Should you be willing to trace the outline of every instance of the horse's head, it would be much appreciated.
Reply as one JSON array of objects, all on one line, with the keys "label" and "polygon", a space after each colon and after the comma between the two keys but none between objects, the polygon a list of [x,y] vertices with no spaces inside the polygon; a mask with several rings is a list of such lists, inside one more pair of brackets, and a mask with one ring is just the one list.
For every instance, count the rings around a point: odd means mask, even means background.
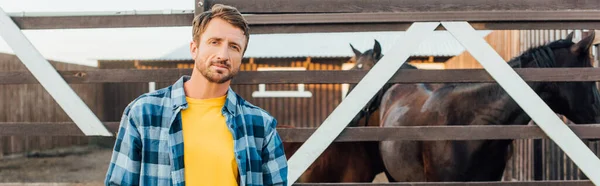
[{"label": "horse's head", "polygon": [[[373,67],[383,56],[381,52],[381,47],[380,43],[375,39],[373,48],[365,51],[366,52],[361,52],[353,47],[351,43],[350,46],[355,55],[354,57],[355,65],[349,70],[359,70],[368,71],[372,69]],[[392,84],[387,83],[382,89],[381,88],[378,92],[366,105],[361,111],[360,113],[355,116],[351,122],[352,125],[358,125],[358,121],[366,116],[368,121],[370,115],[377,110],[379,106],[384,93]],[[417,68],[407,63],[400,67],[403,69],[417,69]],[[356,84],[350,84],[349,89],[349,93],[353,90]],[[365,125],[369,125],[367,122]]]},{"label": "horse's head", "polygon": [[381,53],[381,46],[380,44],[376,39],[375,42],[373,49],[370,49],[364,52],[364,53],[354,48],[352,44],[350,44],[350,46],[355,55],[354,58],[356,62],[355,65],[349,70],[365,70],[367,71],[371,69],[383,55]]},{"label": "horse's head", "polygon": [[[350,46],[355,56],[354,55],[355,65],[349,70],[360,70],[369,71],[377,62],[383,56],[381,53],[381,45],[376,39],[374,44],[373,49],[366,50],[365,52],[361,52],[354,48],[351,43]],[[377,108],[379,104],[378,101],[378,95],[371,99],[363,109],[355,116],[351,122],[351,126],[359,125],[358,121],[365,117],[369,117]],[[350,84],[348,93],[352,91],[357,84]],[[364,118],[367,120],[369,118]]]},{"label": "horse's head", "polygon": [[[538,91],[541,98],[557,113],[564,115],[570,120],[579,124],[600,123],[600,95],[595,82],[545,82],[540,84]],[[592,67],[592,59],[589,52],[595,36],[593,31],[591,35],[587,36],[577,43],[572,42],[573,33],[570,33],[567,38],[549,43],[547,45],[528,50],[520,57],[522,66],[526,68],[528,67],[539,68],[588,68]]]}]

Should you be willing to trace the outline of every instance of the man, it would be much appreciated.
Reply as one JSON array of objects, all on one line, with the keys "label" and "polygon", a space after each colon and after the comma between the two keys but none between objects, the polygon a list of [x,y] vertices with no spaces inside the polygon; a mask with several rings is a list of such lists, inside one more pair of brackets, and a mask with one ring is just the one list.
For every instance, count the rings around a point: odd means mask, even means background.
[{"label": "man", "polygon": [[269,113],[245,101],[229,87],[230,81],[238,72],[249,39],[248,24],[236,8],[223,5],[214,5],[212,9],[197,16],[193,21],[193,40],[190,44],[190,51],[195,63],[191,77],[184,76],[171,86],[140,96],[127,106],[124,112],[114,150],[105,181],[106,185],[250,185],[287,185],[287,164],[281,139],[275,129],[277,122]]}]

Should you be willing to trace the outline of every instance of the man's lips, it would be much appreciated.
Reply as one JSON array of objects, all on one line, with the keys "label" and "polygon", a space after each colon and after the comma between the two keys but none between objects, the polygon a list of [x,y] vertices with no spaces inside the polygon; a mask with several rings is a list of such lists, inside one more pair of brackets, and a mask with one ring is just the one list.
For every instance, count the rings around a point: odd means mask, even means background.
[{"label": "man's lips", "polygon": [[220,69],[228,69],[230,68],[226,65],[220,64],[213,64],[212,66],[217,68]]}]

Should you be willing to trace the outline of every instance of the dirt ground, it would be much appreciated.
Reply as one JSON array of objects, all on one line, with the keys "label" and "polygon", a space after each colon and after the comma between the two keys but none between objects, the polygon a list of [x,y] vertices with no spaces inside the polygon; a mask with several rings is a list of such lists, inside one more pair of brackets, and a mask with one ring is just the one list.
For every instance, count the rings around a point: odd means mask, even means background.
[{"label": "dirt ground", "polygon": [[11,157],[0,159],[0,183],[87,183],[84,185],[103,185],[103,182],[111,155],[111,149],[95,147],[77,147],[73,148],[57,150],[48,152],[31,154],[25,156],[15,157]]},{"label": "dirt ground", "polygon": [[[20,185],[18,184],[6,184],[9,183],[86,183],[84,184],[68,184],[73,185],[102,186],[112,151],[108,148],[90,147],[76,147],[74,148],[64,149],[41,153],[31,154],[19,157],[6,157],[0,160],[0,185]],[[382,173],[373,181],[377,183],[387,182]],[[43,186],[48,184],[39,184]]]}]

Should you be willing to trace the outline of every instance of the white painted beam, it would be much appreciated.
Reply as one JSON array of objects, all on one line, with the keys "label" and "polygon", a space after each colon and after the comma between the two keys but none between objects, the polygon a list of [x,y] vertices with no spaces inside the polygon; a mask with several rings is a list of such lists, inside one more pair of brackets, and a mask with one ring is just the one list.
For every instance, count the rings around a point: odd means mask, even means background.
[{"label": "white painted beam", "polygon": [[352,119],[352,116],[356,115],[366,104],[383,86],[397,71],[405,62],[409,56],[426,37],[432,35],[433,31],[439,24],[439,22],[421,22],[417,23],[413,23],[406,33],[405,37],[400,41],[396,41],[396,44],[385,52],[383,52],[384,56],[365,76],[356,86],[354,90],[345,98],[327,118],[317,130],[307,140],[289,160],[289,172],[288,177],[289,185],[293,184],[301,175],[332,142],[344,129]]},{"label": "white painted beam", "polygon": [[468,22],[442,22],[442,24],[471,54],[499,84],[535,122],[573,161],[590,180],[596,185],[600,185],[600,161],[595,155],[545,103],[531,88],[500,56],[483,38],[479,37],[473,27]]},{"label": "white painted beam", "polygon": [[252,97],[257,98],[308,98],[312,97],[312,93],[308,91],[256,91],[252,93]]},{"label": "white painted beam", "polygon": [[14,51],[16,55],[33,75],[55,100],[71,119],[75,122],[85,135],[90,136],[113,136],[111,134],[89,108],[58,73],[53,67],[36,49],[2,8],[0,8],[0,35]]}]

